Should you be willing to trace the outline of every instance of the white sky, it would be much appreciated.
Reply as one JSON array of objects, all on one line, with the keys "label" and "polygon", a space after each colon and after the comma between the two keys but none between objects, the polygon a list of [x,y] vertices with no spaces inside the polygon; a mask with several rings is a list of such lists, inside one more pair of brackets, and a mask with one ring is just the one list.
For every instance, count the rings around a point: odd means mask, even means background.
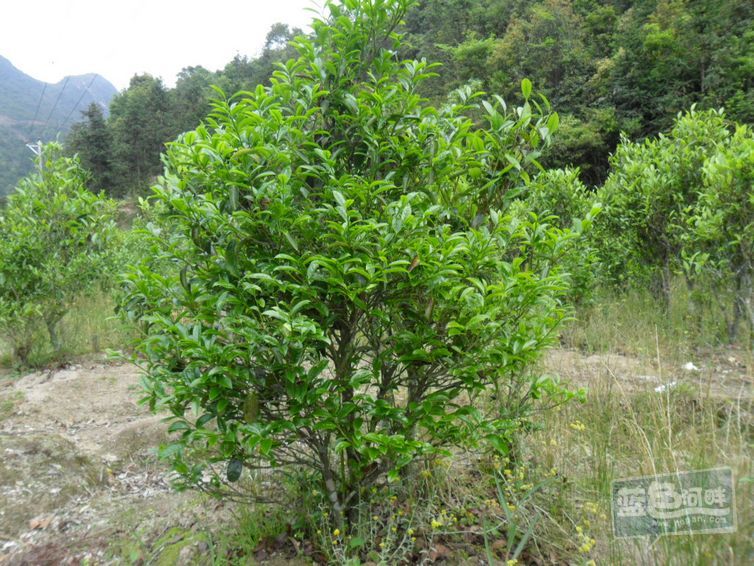
[{"label": "white sky", "polygon": [[98,73],[113,83],[119,90],[125,88],[133,74],[146,72],[163,78],[167,85],[173,86],[176,75],[183,67],[201,65],[212,71],[221,68],[237,54],[252,56],[258,55],[271,25],[280,22],[306,29],[314,15],[305,9],[321,6],[320,0],[4,0],[0,4],[0,53],[22,71],[34,78],[48,82],[57,82],[67,75]]}]

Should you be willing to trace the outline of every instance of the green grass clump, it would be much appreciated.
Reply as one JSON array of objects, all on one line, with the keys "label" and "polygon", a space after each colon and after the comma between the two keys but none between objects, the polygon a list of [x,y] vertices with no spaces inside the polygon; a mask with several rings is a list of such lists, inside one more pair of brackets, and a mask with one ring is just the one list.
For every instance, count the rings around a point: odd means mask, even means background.
[{"label": "green grass clump", "polygon": [[563,331],[562,341],[565,346],[589,353],[620,353],[644,357],[648,356],[655,357],[659,349],[668,361],[677,361],[695,351],[715,349],[728,345],[727,325],[729,313],[726,306],[731,302],[725,293],[698,293],[689,291],[684,281],[678,280],[673,283],[672,297],[669,305],[664,305],[648,291],[634,289],[620,295],[604,289],[598,292],[598,297],[592,304],[579,310],[576,320]]},{"label": "green grass clump", "polygon": [[[36,338],[27,362],[29,367],[42,367],[62,363],[73,358],[104,352],[108,349],[119,349],[128,343],[131,330],[115,316],[115,301],[109,294],[104,292],[99,292],[79,297],[59,324],[59,332],[61,340],[61,349],[56,352],[51,346],[45,329],[40,326],[36,331]],[[14,362],[8,345],[0,342],[0,367],[12,367]]]}]

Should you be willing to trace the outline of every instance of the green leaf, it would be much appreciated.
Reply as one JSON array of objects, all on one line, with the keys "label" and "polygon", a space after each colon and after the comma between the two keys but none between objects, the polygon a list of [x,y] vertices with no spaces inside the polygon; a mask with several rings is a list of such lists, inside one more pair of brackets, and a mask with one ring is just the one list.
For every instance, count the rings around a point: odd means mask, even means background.
[{"label": "green leaf", "polygon": [[287,317],[286,317],[281,313],[277,310],[271,309],[267,310],[265,310],[262,314],[267,317],[272,318],[285,322],[287,321]]},{"label": "green leaf", "polygon": [[186,422],[182,421],[173,422],[169,427],[168,432],[170,434],[190,429],[190,426]]},{"label": "green leaf", "polygon": [[334,449],[335,452],[338,453],[342,452],[348,448],[349,448],[353,445],[352,444],[346,440],[342,439],[335,444]]},{"label": "green leaf", "polygon": [[351,538],[348,544],[350,549],[352,550],[356,550],[363,547],[365,545],[365,541],[363,538],[359,537],[354,537],[352,538]]},{"label": "green leaf", "polygon": [[524,78],[521,83],[521,89],[524,99],[527,100],[530,98],[532,91],[532,83],[528,78]]},{"label": "green leaf", "polygon": [[283,234],[289,243],[294,249],[294,250],[298,252],[299,250],[298,244],[291,234],[287,231],[284,231]]},{"label": "green leaf", "polygon": [[215,415],[211,413],[206,413],[200,417],[196,422],[196,428],[201,428],[215,418]]},{"label": "green leaf", "polygon": [[239,206],[239,190],[237,186],[232,186],[229,191],[229,202],[231,210],[237,210]]},{"label": "green leaf", "polygon": [[332,193],[335,200],[339,206],[345,208],[346,204],[345,198],[344,197],[341,192],[335,190],[334,189]]},{"label": "green leaf", "polygon": [[559,127],[559,115],[555,112],[549,116],[547,123],[547,127],[550,133],[553,133],[557,131]]},{"label": "green leaf", "polygon": [[307,378],[311,381],[315,380],[329,365],[329,359],[325,358],[320,360],[309,369],[307,373]]}]

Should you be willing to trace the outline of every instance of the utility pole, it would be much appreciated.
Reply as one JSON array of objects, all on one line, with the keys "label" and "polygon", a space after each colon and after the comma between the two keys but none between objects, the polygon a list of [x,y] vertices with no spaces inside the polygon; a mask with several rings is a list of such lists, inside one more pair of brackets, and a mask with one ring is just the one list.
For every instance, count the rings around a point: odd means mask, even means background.
[{"label": "utility pole", "polygon": [[29,143],[25,146],[30,149],[35,155],[39,157],[39,171],[41,175],[43,171],[43,155],[42,157],[43,150],[43,146],[41,140],[38,140],[37,143]]}]

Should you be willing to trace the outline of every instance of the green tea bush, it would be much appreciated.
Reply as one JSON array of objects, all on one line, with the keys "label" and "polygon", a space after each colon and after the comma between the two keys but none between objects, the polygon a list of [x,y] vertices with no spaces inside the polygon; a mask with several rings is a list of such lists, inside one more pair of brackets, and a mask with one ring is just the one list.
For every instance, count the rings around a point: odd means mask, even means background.
[{"label": "green tea bush", "polygon": [[566,231],[555,255],[547,260],[567,277],[569,289],[568,295],[572,304],[585,305],[591,301],[596,284],[599,271],[599,261],[596,244],[589,237],[594,222],[601,210],[601,205],[597,201],[594,192],[586,187],[580,179],[578,169],[552,169],[541,172],[529,185],[515,208],[528,215],[534,214],[538,222],[543,225],[548,224],[557,229]]},{"label": "green tea bush", "polygon": [[671,275],[685,271],[682,259],[688,212],[695,204],[703,185],[703,167],[709,156],[715,153],[718,147],[728,141],[730,132],[722,111],[697,111],[692,109],[678,116],[671,133],[637,143],[624,138],[611,159],[611,172],[603,187],[598,190],[598,200],[605,205],[601,220],[595,228],[595,240],[598,244],[599,257],[606,281],[625,286],[650,287],[657,296],[669,302]]},{"label": "green tea bush", "polygon": [[[550,261],[571,232],[505,211],[512,194],[521,190],[558,119],[547,113],[546,99],[535,100],[529,81],[522,82],[524,105],[509,109],[502,100],[463,88],[444,108],[435,109],[419,96],[418,85],[432,74],[426,62],[397,60],[399,37],[394,31],[410,3],[406,0],[351,0],[327,3],[328,19],[313,22],[313,37],[296,39],[299,57],[278,69],[270,86],[216,101],[206,123],[169,146],[164,178],[154,189],[153,204],[163,220],[146,226],[158,255],[153,260],[172,269],[156,270],[142,262],[126,278],[122,310],[143,332],[136,346],[146,371],[144,381],[150,406],[171,411],[174,441],[162,449],[185,483],[219,494],[273,498],[271,473],[308,473],[326,495],[335,524],[347,525],[373,485],[399,478],[412,462],[444,452],[452,445],[487,446],[505,452],[541,396],[566,394],[553,382],[522,371],[553,340],[566,312],[564,275]],[[496,391],[497,407],[484,410],[477,399],[486,388]],[[264,471],[257,482],[238,482],[244,471]]]},{"label": "green tea bush", "polygon": [[48,144],[43,149],[43,160],[39,171],[22,180],[14,193],[8,197],[7,205],[0,216],[0,269],[0,332],[12,348],[16,363],[25,365],[39,327],[46,328],[53,347],[59,350],[58,324],[78,297],[98,281],[103,281],[113,269],[109,247],[115,231],[113,202],[86,189],[87,175],[76,158],[63,157],[60,145]]},{"label": "green tea bush", "polygon": [[613,171],[597,196],[606,208],[593,233],[602,273],[608,282],[636,288],[649,287],[668,307],[672,279],[675,274],[683,274],[691,297],[689,308],[693,324],[700,325],[704,309],[711,312],[730,311],[725,317],[729,340],[735,341],[742,320],[754,329],[754,250],[752,194],[752,134],[750,128],[739,125],[734,128],[726,119],[722,110],[697,111],[692,108],[689,112],[679,115],[669,135],[634,143],[624,140],[612,158]]},{"label": "green tea bush", "polygon": [[686,257],[690,259],[695,272],[718,284],[734,290],[732,309],[727,321],[729,338],[736,341],[741,321],[746,323],[750,332],[749,341],[754,337],[754,132],[747,126],[738,126],[728,143],[720,145],[715,153],[709,156],[702,169],[703,186],[696,204],[688,218],[689,232],[686,241]]}]

